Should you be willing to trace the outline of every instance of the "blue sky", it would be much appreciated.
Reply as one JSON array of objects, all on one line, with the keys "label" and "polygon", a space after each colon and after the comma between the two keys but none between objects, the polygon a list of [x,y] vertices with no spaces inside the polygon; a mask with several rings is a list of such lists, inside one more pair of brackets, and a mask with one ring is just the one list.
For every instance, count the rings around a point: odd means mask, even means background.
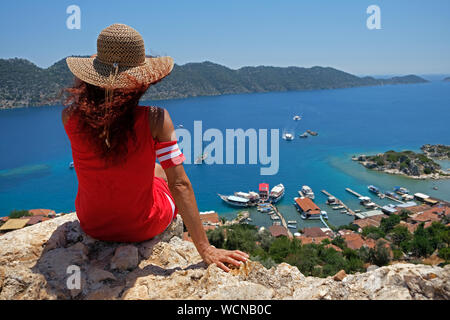
[{"label": "blue sky", "polygon": [[[16,0],[0,2],[0,58],[25,57],[41,67],[47,67],[64,57],[71,55],[85,55],[95,53],[97,36],[102,29],[116,22],[125,23],[135,28],[143,35],[148,54],[171,55],[178,64],[208,60],[234,68],[250,65],[296,66],[309,67],[317,65],[329,66],[359,75],[370,74],[439,74],[450,73],[450,0],[421,1],[415,0],[340,0],[294,0],[290,1],[242,0],[238,1],[174,0],[155,1],[151,0],[105,1],[59,0],[49,1]],[[74,3],[81,8],[81,30],[66,29],[66,8]],[[377,4],[381,10],[381,30],[369,30],[366,26],[367,6]]]}]

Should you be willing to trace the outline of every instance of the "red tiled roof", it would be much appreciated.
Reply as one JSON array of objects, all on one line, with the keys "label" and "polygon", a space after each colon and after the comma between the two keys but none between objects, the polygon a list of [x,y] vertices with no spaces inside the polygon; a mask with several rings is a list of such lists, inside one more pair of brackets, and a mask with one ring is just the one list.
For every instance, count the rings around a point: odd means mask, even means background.
[{"label": "red tiled roof", "polygon": [[429,210],[422,213],[417,214],[411,217],[412,220],[418,222],[439,221],[440,219],[437,214],[432,212]]},{"label": "red tiled roof", "polygon": [[419,224],[412,224],[404,221],[400,221],[400,225],[405,226],[408,230],[410,233],[414,233],[414,231],[418,228]]},{"label": "red tiled roof", "polygon": [[28,210],[31,215],[36,216],[46,216],[50,214],[54,214],[57,213],[53,210],[47,209],[30,209],[32,210]]},{"label": "red tiled roof", "polygon": [[309,198],[303,197],[305,198],[296,198],[295,200],[297,204],[301,209],[303,211],[312,214],[320,214],[320,208]]},{"label": "red tiled roof", "polygon": [[322,237],[326,236],[326,233],[322,231],[319,227],[313,227],[309,228],[304,228],[303,231],[303,236],[308,237]]},{"label": "red tiled roof", "polygon": [[276,225],[274,225],[269,227],[269,231],[270,231],[272,236],[274,237],[283,236],[288,236],[288,233],[286,228],[282,226]]},{"label": "red tiled roof", "polygon": [[342,237],[346,243],[347,247],[351,249],[356,250],[360,248],[364,245],[364,241],[362,237],[358,234],[357,233],[354,233],[350,234],[346,234],[343,236]]},{"label": "red tiled roof", "polygon": [[217,213],[208,213],[206,214],[200,214],[200,218],[202,222],[216,223],[220,223],[220,221],[219,217]]},{"label": "red tiled roof", "polygon": [[322,243],[323,240],[327,239],[331,240],[328,236],[314,237],[298,236],[295,238],[300,239],[303,245],[308,244],[315,243],[313,244],[318,244]]},{"label": "red tiled roof", "polygon": [[5,217],[1,217],[1,221],[5,222],[10,218],[7,216]]},{"label": "red tiled roof", "polygon": [[364,228],[370,226],[379,227],[381,223],[374,220],[367,218],[365,219],[358,219],[353,221],[353,225],[354,224],[360,227],[360,228]]},{"label": "red tiled roof", "polygon": [[27,223],[27,225],[32,225],[42,222],[47,217],[39,216],[33,216],[29,217],[25,217],[23,218],[29,219]]}]

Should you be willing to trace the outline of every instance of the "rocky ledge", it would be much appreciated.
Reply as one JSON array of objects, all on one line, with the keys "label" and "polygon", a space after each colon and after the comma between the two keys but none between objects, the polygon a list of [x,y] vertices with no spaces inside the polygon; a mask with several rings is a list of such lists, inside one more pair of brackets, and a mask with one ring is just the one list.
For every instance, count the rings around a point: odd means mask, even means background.
[{"label": "rocky ledge", "polygon": [[214,265],[206,266],[201,260],[193,244],[180,239],[183,230],[181,218],[172,224],[165,233],[152,240],[135,244],[111,243],[94,240],[81,231],[77,216],[73,213],[0,236],[0,299],[279,299],[450,299],[450,264],[443,268],[423,265],[399,264],[378,268],[372,268],[367,272],[347,276],[343,270],[334,276],[323,279],[303,276],[296,268],[284,263],[268,270],[256,262],[249,262],[227,274]]}]

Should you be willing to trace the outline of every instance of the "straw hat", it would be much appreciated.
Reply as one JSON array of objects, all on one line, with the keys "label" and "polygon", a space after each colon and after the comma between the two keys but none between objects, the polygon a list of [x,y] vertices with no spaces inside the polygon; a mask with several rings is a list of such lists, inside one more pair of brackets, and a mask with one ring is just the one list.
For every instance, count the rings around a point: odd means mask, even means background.
[{"label": "straw hat", "polygon": [[131,87],[133,83],[127,75],[134,77],[138,81],[149,85],[165,77],[172,71],[174,63],[172,57],[146,57],[144,43],[142,36],[135,29],[123,24],[114,24],[101,31],[97,40],[97,53],[96,57],[87,58],[75,57],[69,57],[65,60],[71,72],[80,79],[86,82],[99,87],[112,89]]}]

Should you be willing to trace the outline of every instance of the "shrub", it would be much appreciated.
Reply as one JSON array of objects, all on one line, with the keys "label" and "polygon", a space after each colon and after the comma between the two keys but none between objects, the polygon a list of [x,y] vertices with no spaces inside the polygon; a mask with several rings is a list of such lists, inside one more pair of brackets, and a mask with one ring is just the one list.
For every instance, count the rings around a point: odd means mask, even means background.
[{"label": "shrub", "polygon": [[9,215],[9,218],[20,218],[26,216],[31,216],[31,212],[30,214],[28,210],[15,210],[15,209],[11,211]]}]

